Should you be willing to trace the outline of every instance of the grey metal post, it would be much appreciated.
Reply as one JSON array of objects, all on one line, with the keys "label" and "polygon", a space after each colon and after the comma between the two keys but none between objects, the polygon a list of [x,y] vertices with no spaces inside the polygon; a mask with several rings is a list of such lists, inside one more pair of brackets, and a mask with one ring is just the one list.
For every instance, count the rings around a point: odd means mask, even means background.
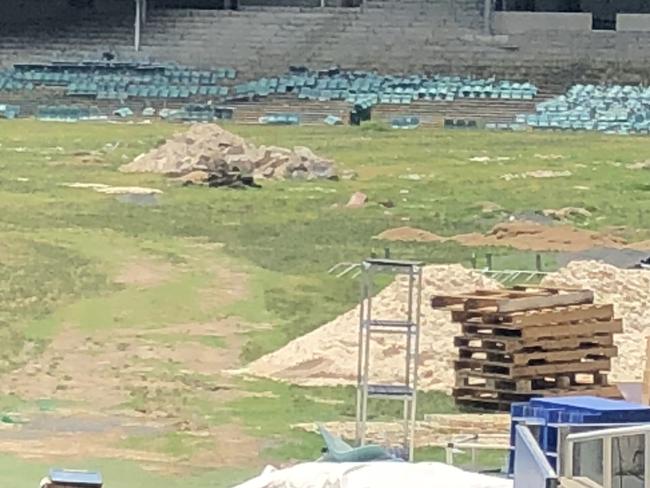
[{"label": "grey metal post", "polygon": [[409,462],[414,460],[416,425],[417,399],[418,378],[419,360],[419,347],[420,337],[422,294],[422,268],[418,266],[418,279],[416,305],[416,312],[415,327],[416,327],[414,360],[413,385],[413,395],[411,399],[411,442],[409,448]]},{"label": "grey metal post", "polygon": [[366,422],[368,422],[368,378],[370,367],[370,323],[372,320],[372,286],[373,282],[372,267],[367,272],[367,277],[366,288],[367,298],[366,317],[363,329],[365,334],[363,342],[364,351],[363,352],[363,376],[361,394],[362,394],[361,409],[361,446],[365,445],[366,441]]},{"label": "grey metal post", "polygon": [[142,0],[143,4],[142,5],[142,25],[145,25],[147,21],[147,15],[148,5],[147,0]]},{"label": "grey metal post", "polygon": [[135,51],[140,51],[141,33],[142,12],[141,9],[141,0],[135,0],[135,22],[134,47]]},{"label": "grey metal post", "polygon": [[356,424],[356,439],[357,443],[361,444],[361,418],[363,395],[363,381],[362,381],[364,350],[363,346],[364,342],[365,301],[367,294],[367,276],[362,266],[363,274],[361,280],[361,291],[360,310],[358,344],[357,386]]}]

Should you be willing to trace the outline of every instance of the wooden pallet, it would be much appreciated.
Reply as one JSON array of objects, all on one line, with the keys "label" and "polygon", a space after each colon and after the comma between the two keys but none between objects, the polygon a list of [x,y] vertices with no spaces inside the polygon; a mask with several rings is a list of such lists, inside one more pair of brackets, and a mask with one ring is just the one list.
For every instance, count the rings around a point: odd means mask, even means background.
[{"label": "wooden pallet", "polygon": [[602,346],[590,344],[585,344],[585,346],[573,349],[568,349],[552,351],[543,351],[525,352],[507,353],[499,351],[487,351],[481,348],[459,347],[459,360],[473,360],[484,361],[485,363],[521,366],[571,362],[585,360],[590,360],[608,358],[614,358],[618,352],[617,346]]},{"label": "wooden pallet", "polygon": [[529,393],[537,390],[561,388],[566,389],[576,386],[595,387],[608,386],[607,374],[599,371],[575,373],[561,373],[553,375],[546,375],[533,378],[520,378],[514,379],[488,373],[463,370],[456,372],[456,379],[455,383],[457,387],[483,387],[497,390],[514,391],[522,393]]},{"label": "wooden pallet", "polygon": [[524,286],[520,286],[507,290],[477,290],[474,294],[460,295],[439,295],[432,297],[431,304],[433,308],[447,308],[462,305],[461,311],[485,314],[502,314],[573,305],[589,304],[593,303],[594,295],[592,291],[569,288],[551,288]]},{"label": "wooden pallet", "polygon": [[506,290],[477,290],[470,294],[451,296],[447,295],[435,296],[431,300],[432,307],[450,311],[454,321],[460,323],[460,334],[453,339],[458,351],[458,359],[453,363],[456,374],[455,398],[458,405],[491,409],[508,409],[512,401],[521,401],[537,396],[580,394],[591,394],[609,397],[620,397],[618,390],[608,385],[606,375],[601,373],[611,368],[611,359],[617,356],[618,350],[614,343],[613,334],[623,331],[622,321],[615,319],[613,305],[598,305],[593,303],[594,297],[592,291],[574,288],[557,288],[522,286]]},{"label": "wooden pallet", "polygon": [[497,337],[512,338],[520,338],[525,340],[581,337],[608,333],[612,334],[622,332],[623,328],[622,320],[618,319],[604,321],[594,321],[552,325],[545,327],[526,327],[522,328],[505,324],[488,324],[480,322],[465,322],[461,324],[461,331],[463,335],[472,334],[479,334],[493,338]]},{"label": "wooden pallet", "polygon": [[518,366],[480,360],[469,359],[459,359],[454,362],[454,366],[455,370],[467,370],[492,374],[511,379],[540,377],[546,375],[551,375],[563,373],[590,373],[599,371],[610,370],[611,366],[611,359],[599,359],[569,363],[556,363],[537,365]]},{"label": "wooden pallet", "polygon": [[586,304],[542,309],[507,314],[477,311],[469,311],[448,307],[452,315],[452,322],[463,322],[473,319],[478,319],[486,323],[495,324],[504,323],[522,327],[547,326],[553,324],[571,323],[575,322],[599,320],[611,320],[614,316],[613,305],[604,305]]},{"label": "wooden pallet", "polygon": [[456,404],[468,407],[489,410],[509,410],[512,403],[517,402],[527,401],[533,398],[543,397],[584,395],[615,399],[621,399],[622,395],[616,386],[606,386],[604,387],[579,387],[567,389],[557,389],[539,390],[535,392],[527,393],[522,393],[506,391],[489,391],[473,388],[454,388],[453,393]]},{"label": "wooden pallet", "polygon": [[613,336],[609,333],[602,334],[588,334],[565,338],[540,338],[526,339],[514,337],[509,337],[487,336],[483,334],[471,334],[461,335],[454,337],[454,345],[461,350],[465,349],[470,350],[481,350],[487,352],[498,352],[511,354],[519,352],[550,351],[570,349],[578,349],[586,347],[607,346],[613,345]]}]

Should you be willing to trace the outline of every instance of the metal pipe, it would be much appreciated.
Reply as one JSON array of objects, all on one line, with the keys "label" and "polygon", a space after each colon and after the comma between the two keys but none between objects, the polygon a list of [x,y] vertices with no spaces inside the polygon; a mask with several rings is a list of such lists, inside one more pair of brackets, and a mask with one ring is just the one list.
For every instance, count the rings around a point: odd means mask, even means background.
[{"label": "metal pipe", "polygon": [[140,51],[141,31],[141,0],[135,0],[135,21],[134,47],[135,51]]},{"label": "metal pipe", "polygon": [[364,275],[361,280],[360,293],[361,297],[360,304],[359,331],[357,378],[357,394],[356,417],[356,439],[358,444],[361,444],[361,425],[363,394],[363,384],[362,380],[364,349],[363,351],[364,338],[365,302],[367,294],[367,286],[366,275]]}]

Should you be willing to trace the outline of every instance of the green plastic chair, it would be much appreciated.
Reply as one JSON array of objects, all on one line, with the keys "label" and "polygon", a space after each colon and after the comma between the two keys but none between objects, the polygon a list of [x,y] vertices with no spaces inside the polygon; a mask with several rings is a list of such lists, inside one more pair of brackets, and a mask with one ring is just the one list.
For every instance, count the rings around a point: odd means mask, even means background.
[{"label": "green plastic chair", "polygon": [[371,444],[355,448],[348,444],[340,438],[333,435],[321,425],[318,425],[319,431],[325,443],[326,449],[320,461],[341,463],[344,462],[363,462],[378,461],[397,460],[394,456],[390,455],[385,449],[380,446]]}]

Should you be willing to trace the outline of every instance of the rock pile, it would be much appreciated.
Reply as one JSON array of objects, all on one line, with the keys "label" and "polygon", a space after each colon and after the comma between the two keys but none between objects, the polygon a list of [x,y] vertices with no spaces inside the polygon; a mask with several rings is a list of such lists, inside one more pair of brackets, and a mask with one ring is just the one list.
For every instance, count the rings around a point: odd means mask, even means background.
[{"label": "rock pile", "polygon": [[272,146],[256,146],[214,124],[193,125],[188,131],[176,134],[160,146],[135,158],[131,163],[121,166],[119,171],[128,172],[151,172],[177,177],[192,176],[182,181],[196,183],[207,183],[212,174],[240,174],[256,178],[277,179],[299,179],[303,180],[324,179],[337,180],[338,176],[334,163],[330,160],[317,156],[309,148],[297,146],[293,150]]},{"label": "rock pile", "polygon": [[543,281],[543,285],[577,287],[594,290],[596,303],[614,303],[616,317],[623,318],[624,332],[614,336],[619,349],[618,357],[614,359],[611,378],[615,381],[641,380],[645,361],[645,339],[650,333],[650,273],[646,270],[626,270],[595,261],[577,261],[550,275]]},{"label": "rock pile", "polygon": [[[259,359],[248,366],[244,373],[281,380],[304,385],[336,385],[356,383],[359,308],[355,307],[341,316],[306,335],[296,339],[277,351]],[[449,313],[431,309],[426,298],[434,294],[452,294],[472,291],[477,288],[496,288],[498,284],[478,273],[457,265],[447,266],[426,266],[423,273],[423,295],[419,387],[425,390],[449,390],[454,384],[454,375],[451,363],[456,354],[452,338],[459,333],[459,325],[451,322]],[[379,383],[395,383],[403,380],[404,355],[404,339],[390,335],[375,335],[371,344],[373,380]],[[373,314],[384,319],[403,319],[406,314],[407,278],[401,276],[379,293],[373,301]]]}]

